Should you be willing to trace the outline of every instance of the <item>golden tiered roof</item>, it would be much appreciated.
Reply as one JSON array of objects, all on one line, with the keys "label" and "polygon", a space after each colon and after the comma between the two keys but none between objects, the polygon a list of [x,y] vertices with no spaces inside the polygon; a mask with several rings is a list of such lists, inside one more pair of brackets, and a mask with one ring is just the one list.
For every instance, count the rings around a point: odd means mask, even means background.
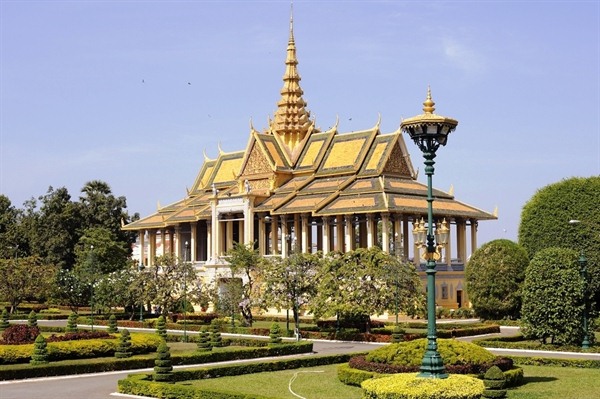
[{"label": "golden tiered roof", "polygon": [[[342,134],[337,132],[337,124],[329,131],[321,132],[316,128],[303,97],[297,65],[296,51],[291,18],[283,87],[277,109],[267,129],[259,133],[251,124],[249,143],[244,151],[225,153],[219,149],[219,156],[215,159],[205,158],[203,166],[186,198],[173,204],[158,209],[156,213],[125,226],[126,230],[168,227],[180,223],[212,219],[211,201],[223,198],[246,196],[253,198],[254,212],[265,212],[275,215],[311,213],[314,217],[384,212],[422,215],[427,213],[427,187],[416,181],[416,175],[400,129],[392,133],[381,134],[379,121],[370,129]],[[450,194],[434,189],[434,213],[447,218],[471,218],[479,220],[497,219],[494,215],[458,201]],[[424,110],[426,116],[432,118],[434,104],[429,90]],[[412,121],[407,119],[402,124]]]}]

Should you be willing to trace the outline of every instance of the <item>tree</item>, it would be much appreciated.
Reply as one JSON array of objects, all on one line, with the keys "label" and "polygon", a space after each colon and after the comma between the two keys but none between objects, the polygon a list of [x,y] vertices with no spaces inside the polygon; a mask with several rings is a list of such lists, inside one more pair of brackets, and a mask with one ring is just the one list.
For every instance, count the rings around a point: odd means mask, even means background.
[{"label": "tree", "polygon": [[234,242],[234,247],[230,250],[227,253],[231,275],[230,277],[233,278],[238,276],[242,276],[242,299],[239,305],[239,309],[244,319],[246,325],[251,326],[253,321],[252,316],[252,307],[256,305],[256,300],[257,294],[254,289],[255,278],[261,269],[262,262],[262,258],[252,244],[245,245]]},{"label": "tree", "polygon": [[28,316],[28,321],[27,325],[30,327],[38,327],[37,320],[37,316],[34,310],[31,310],[31,311]]},{"label": "tree", "polygon": [[21,236],[18,231],[18,222],[19,212],[11,203],[8,197],[0,194],[0,258],[8,259],[18,255],[18,249],[20,245],[19,238]]},{"label": "tree", "polygon": [[[557,344],[579,344],[584,336],[582,321],[584,309],[584,282],[580,275],[577,251],[561,248],[547,248],[537,252],[526,270],[523,289],[522,330],[526,336],[539,339],[543,343],[549,342]],[[593,326],[589,329],[593,331]]]},{"label": "tree", "polygon": [[[590,278],[590,290],[595,293],[595,302],[600,304],[600,208],[598,200],[600,196],[600,175],[586,178],[570,178],[544,187],[536,192],[523,208],[519,229],[519,242],[528,252],[530,259],[540,250],[551,247],[569,248],[579,251],[584,250],[588,261],[588,271]],[[567,222],[573,219],[582,221],[576,225],[571,225]]]},{"label": "tree", "polygon": [[166,321],[166,319],[164,315],[160,315],[158,319],[157,320],[156,327],[156,331],[157,335],[158,335],[165,340],[167,336]]},{"label": "tree", "polygon": [[27,257],[25,258],[0,259],[0,298],[10,303],[12,313],[21,302],[29,298],[36,298],[45,297],[51,290],[54,277],[56,273],[56,267],[47,265],[42,263],[41,259],[34,257]]},{"label": "tree", "polygon": [[76,311],[79,307],[88,306],[90,302],[90,296],[91,292],[88,280],[78,271],[64,269],[57,271],[55,278],[52,296],[58,303],[68,305],[72,311]]},{"label": "tree", "polygon": [[359,249],[344,254],[336,252],[328,254],[322,267],[314,278],[318,283],[317,293],[311,307],[316,318],[335,316],[339,318],[345,316],[365,318],[368,330],[369,315],[381,314],[387,311],[395,312],[396,310],[409,312],[423,301],[422,286],[416,270],[412,264],[402,262],[396,257],[384,252],[376,247],[369,249]]},{"label": "tree", "polygon": [[119,343],[115,352],[115,358],[126,358],[131,357],[133,353],[132,354],[131,348],[132,346],[130,332],[126,329],[122,329],[119,339]]},{"label": "tree", "polygon": [[499,239],[487,243],[475,251],[469,260],[465,271],[466,289],[475,311],[479,316],[485,319],[501,319],[505,318],[516,319],[520,317],[522,289],[522,284],[525,277],[525,270],[529,262],[528,255],[524,248],[509,240]]},{"label": "tree", "polygon": [[173,379],[173,375],[172,370],[173,370],[171,357],[169,349],[164,340],[157,348],[157,357],[155,361],[153,380],[159,382],[171,382]]},{"label": "tree", "polygon": [[68,316],[67,324],[65,330],[65,332],[69,333],[73,333],[78,331],[78,328],[77,323],[78,317],[77,313],[73,312]]},{"label": "tree", "polygon": [[89,266],[93,267],[93,271],[96,275],[100,275],[122,270],[126,267],[128,255],[130,251],[124,242],[118,240],[111,231],[103,227],[94,227],[85,229],[75,248],[76,260],[76,268],[86,268],[91,256],[93,255],[94,264]]},{"label": "tree", "polygon": [[[144,276],[144,291],[147,301],[155,304],[160,307],[162,314],[166,314],[175,309],[177,304],[182,300],[185,291],[192,288],[197,287],[198,281],[197,273],[193,265],[188,262],[182,262],[171,254],[157,257],[154,265],[145,269],[141,274]],[[189,295],[190,300],[195,299]]]},{"label": "tree", "polygon": [[34,365],[47,364],[48,362],[48,355],[47,344],[46,340],[42,334],[39,334],[36,338],[34,344],[34,349],[31,360],[30,359],[30,364]]},{"label": "tree", "polygon": [[282,309],[292,309],[296,332],[299,328],[299,311],[311,301],[316,292],[315,277],[323,261],[321,254],[294,253],[285,259],[278,258],[274,258],[264,263],[261,273],[262,286],[261,295],[262,302],[261,305],[263,308],[274,307],[279,311]]},{"label": "tree", "polygon": [[210,337],[209,332],[208,332],[206,327],[203,327],[201,331],[199,332],[197,340],[197,351],[202,352],[212,351],[212,347],[210,341]]}]

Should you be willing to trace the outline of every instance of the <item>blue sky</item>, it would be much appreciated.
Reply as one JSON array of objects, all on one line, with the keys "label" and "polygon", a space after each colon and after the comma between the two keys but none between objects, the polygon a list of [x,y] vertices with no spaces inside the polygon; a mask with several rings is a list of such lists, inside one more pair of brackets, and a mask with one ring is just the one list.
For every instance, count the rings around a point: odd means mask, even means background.
[{"label": "blue sky", "polygon": [[[158,200],[163,206],[184,197],[203,161],[203,149],[213,159],[218,153],[218,141],[225,152],[246,148],[251,117],[256,128],[262,130],[275,109],[281,87],[289,25],[290,1],[0,1],[0,191],[19,208],[25,200],[44,194],[49,187],[67,187],[75,199],[85,182],[96,179],[107,181],[115,194],[127,196],[129,211],[147,215],[155,211]],[[403,118],[421,113],[427,86],[431,85],[437,113],[460,120],[458,127],[438,154],[433,186],[447,191],[452,184],[457,199],[491,212],[498,205],[500,220],[480,223],[479,244],[497,238],[516,239],[521,208],[537,189],[568,177],[600,175],[600,6],[598,1],[294,1],[294,29],[305,101],[321,129],[332,126],[339,115],[341,133],[374,127],[380,113],[382,133],[395,131]],[[421,153],[405,136],[414,166],[423,170]]]}]

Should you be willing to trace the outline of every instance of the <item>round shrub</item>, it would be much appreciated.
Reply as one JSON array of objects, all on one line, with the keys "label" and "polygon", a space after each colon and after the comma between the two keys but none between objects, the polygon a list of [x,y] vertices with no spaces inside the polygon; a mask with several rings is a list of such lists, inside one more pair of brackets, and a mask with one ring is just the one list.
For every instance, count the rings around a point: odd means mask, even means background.
[{"label": "round shrub", "polygon": [[[382,363],[400,366],[420,366],[421,362],[426,350],[427,343],[427,339],[418,339],[411,341],[391,344],[372,351],[366,356],[366,360],[370,362]],[[449,339],[438,339],[438,350],[446,366],[451,365],[482,365],[492,363],[497,357],[487,350],[475,344]]]},{"label": "round shrub", "polygon": [[480,399],[484,389],[484,385],[482,381],[476,378],[463,375],[451,374],[448,378],[444,379],[421,378],[412,372],[411,374],[396,374],[388,377],[366,380],[360,385],[363,389],[363,399],[429,399],[433,398],[440,399]]}]

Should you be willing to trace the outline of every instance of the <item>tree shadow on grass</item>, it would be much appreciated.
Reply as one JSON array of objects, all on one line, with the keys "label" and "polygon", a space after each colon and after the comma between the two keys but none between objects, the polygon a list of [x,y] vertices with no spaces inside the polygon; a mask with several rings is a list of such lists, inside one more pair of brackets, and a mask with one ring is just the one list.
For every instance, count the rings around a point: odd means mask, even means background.
[{"label": "tree shadow on grass", "polygon": [[530,377],[524,377],[524,380],[522,385],[525,385],[530,383],[549,382],[558,380],[558,378],[552,377],[536,376],[532,376]]}]

